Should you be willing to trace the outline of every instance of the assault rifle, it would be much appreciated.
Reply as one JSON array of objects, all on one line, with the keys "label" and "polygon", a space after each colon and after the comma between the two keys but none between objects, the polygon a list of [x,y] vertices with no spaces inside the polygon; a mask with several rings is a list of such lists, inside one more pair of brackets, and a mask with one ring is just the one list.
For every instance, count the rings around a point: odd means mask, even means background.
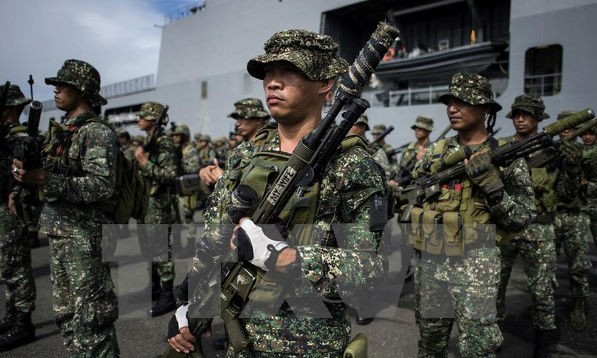
[{"label": "assault rifle", "polygon": [[143,147],[145,152],[151,152],[157,148],[157,141],[160,136],[164,130],[164,128],[168,123],[169,119],[167,113],[169,106],[165,105],[162,110],[151,133],[149,134],[147,142]]},{"label": "assault rifle", "polygon": [[371,144],[373,145],[377,145],[382,141],[384,140],[387,135],[391,133],[394,129],[394,127],[393,126],[389,126],[385,131],[380,134],[380,136],[375,139]]},{"label": "assault rifle", "polygon": [[[557,161],[561,156],[560,151],[556,147],[552,145],[542,149],[536,152],[531,154],[527,159],[527,166],[530,168],[542,167],[547,165],[557,163]],[[597,118],[593,118],[580,126],[580,127],[573,131],[571,135],[561,139],[561,142],[573,142],[580,136],[597,125]]]},{"label": "assault rifle", "polygon": [[[398,29],[382,21],[345,75],[341,78],[334,101],[330,109],[318,127],[300,141],[274,182],[269,188],[253,213],[244,213],[235,217],[249,216],[257,224],[270,224],[276,222],[280,214],[293,195],[300,195],[301,191],[319,179],[324,170],[352,126],[368,106],[368,102],[359,98],[361,91],[383,56],[399,34]],[[202,291],[202,300],[197,303],[198,307],[213,307],[213,298],[221,297],[222,309],[221,313],[230,341],[236,352],[242,351],[249,343],[237,319],[248,300],[248,294],[255,283],[260,269],[247,262],[235,262],[227,268],[223,275],[223,285],[210,285],[206,282],[213,282],[213,277],[219,277],[220,264],[212,265],[212,272],[208,272],[199,279],[211,288],[221,290],[220,296]],[[205,255],[205,259],[213,260],[214,252],[202,252],[201,245],[210,246],[209,243],[199,242],[196,257]],[[343,120],[337,125],[335,119],[343,109],[347,109],[342,114]],[[243,282],[252,277],[252,282],[242,284],[242,292],[237,282]]]},{"label": "assault rifle", "polygon": [[[401,222],[409,222],[413,207],[420,205],[424,202],[440,194],[440,185],[466,176],[464,160],[472,155],[471,147],[465,146],[459,150],[434,163],[428,168],[431,174],[417,179],[410,185],[402,189],[399,195],[407,204],[400,218]],[[529,155],[543,148],[553,145],[553,137],[566,130],[588,121],[595,117],[593,109],[586,109],[567,117],[545,127],[543,131],[534,135],[524,142],[509,142],[490,151],[493,163],[502,167],[508,166],[519,158]]]},{"label": "assault rifle", "polygon": [[[42,143],[39,133],[39,127],[40,119],[43,108],[43,103],[33,100],[30,104],[27,123],[27,136],[20,140],[14,149],[13,154],[14,158],[23,163],[23,168],[26,170],[34,169],[42,167],[41,151]],[[14,202],[20,217],[22,217],[27,224],[37,224],[39,201],[34,188],[17,184],[13,189],[15,196]],[[28,82],[30,86],[32,100],[33,99],[33,79],[30,74]]]}]

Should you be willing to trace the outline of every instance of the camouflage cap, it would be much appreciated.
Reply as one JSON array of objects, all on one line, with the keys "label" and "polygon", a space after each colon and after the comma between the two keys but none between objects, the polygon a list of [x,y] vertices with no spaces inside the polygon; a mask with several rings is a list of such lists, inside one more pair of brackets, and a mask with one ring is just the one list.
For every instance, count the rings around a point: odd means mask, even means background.
[{"label": "camouflage cap", "polygon": [[184,135],[188,140],[190,137],[190,130],[188,126],[184,124],[179,124],[175,126],[174,129],[171,134],[174,135]]},{"label": "camouflage cap", "polygon": [[364,114],[360,116],[355,123],[355,125],[358,124],[362,124],[366,127],[366,131],[370,130],[370,128],[368,124],[368,117]]},{"label": "camouflage cap", "polygon": [[433,127],[434,123],[433,119],[428,117],[422,116],[418,116],[415,121],[415,125],[414,123],[411,127],[411,129],[420,128],[426,130],[430,132],[433,131]]},{"label": "camouflage cap", "polygon": [[255,98],[246,98],[238,101],[234,103],[235,110],[227,116],[236,119],[253,119],[266,120],[270,118],[269,112],[265,111],[262,103],[259,99]]},{"label": "camouflage cap", "polygon": [[225,144],[227,140],[227,137],[223,136],[222,136],[220,137],[219,137],[214,140],[214,144],[219,145]]},{"label": "camouflage cap", "polygon": [[199,137],[198,141],[204,141],[211,142],[211,137],[209,135],[205,134],[201,134]]},{"label": "camouflage cap", "polygon": [[[25,97],[21,90],[20,90],[19,86],[11,84],[8,89],[6,105],[10,107],[23,106],[29,104],[32,100],[26,97]],[[0,93],[3,93],[5,86],[0,84]]]},{"label": "camouflage cap", "polygon": [[92,106],[99,106],[107,104],[107,100],[99,94],[101,81],[99,72],[91,65],[86,62],[74,59],[69,59],[64,62],[63,66],[59,69],[56,77],[50,77],[45,79],[45,84],[52,85],[67,84],[73,86],[82,92],[85,97],[89,100]]},{"label": "camouflage cap", "polygon": [[453,75],[449,87],[449,93],[439,97],[438,101],[447,105],[449,100],[452,98],[456,98],[469,104],[470,105],[482,105],[486,104],[490,105],[492,112],[498,112],[503,107],[494,100],[490,82],[487,78],[475,73],[470,73],[460,72]]},{"label": "camouflage cap", "polygon": [[115,131],[118,137],[125,137],[130,140],[131,138],[130,134],[129,133],[126,129],[122,128],[116,128]]},{"label": "camouflage cap", "polygon": [[346,71],[348,63],[337,55],[338,45],[334,42],[330,36],[299,29],[292,29],[278,32],[273,35],[264,45],[265,54],[256,57],[250,60],[247,64],[247,70],[251,76],[260,79],[265,78],[265,65],[277,61],[285,61],[290,63],[297,67],[308,79],[316,81],[330,79]]},{"label": "camouflage cap", "polygon": [[373,135],[381,134],[387,130],[386,126],[382,124],[378,124],[380,125],[375,125],[372,130],[371,133]]},{"label": "camouflage cap", "polygon": [[160,116],[165,107],[161,104],[156,102],[147,102],[143,104],[140,108],[139,117],[145,119],[143,120],[148,120],[153,121],[157,120]]},{"label": "camouflage cap", "polygon": [[557,120],[560,120],[577,113],[577,111],[569,110],[565,110],[558,113]]},{"label": "camouflage cap", "polygon": [[512,118],[514,111],[521,111],[529,114],[533,116],[536,120],[541,121],[550,117],[545,111],[545,106],[541,97],[534,96],[532,95],[524,94],[515,98],[514,102],[511,107],[511,111],[506,115],[506,118]]}]

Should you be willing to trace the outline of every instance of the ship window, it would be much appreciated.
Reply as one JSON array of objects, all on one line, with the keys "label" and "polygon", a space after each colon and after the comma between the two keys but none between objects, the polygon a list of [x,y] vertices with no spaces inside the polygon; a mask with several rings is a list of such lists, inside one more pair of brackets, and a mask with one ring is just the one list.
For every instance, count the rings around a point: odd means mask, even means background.
[{"label": "ship window", "polygon": [[206,81],[202,81],[201,84],[201,99],[207,99],[208,97],[208,82]]},{"label": "ship window", "polygon": [[525,93],[537,96],[551,96],[560,93],[562,82],[562,46],[557,44],[530,48],[526,51],[525,60],[525,78],[524,89]]}]

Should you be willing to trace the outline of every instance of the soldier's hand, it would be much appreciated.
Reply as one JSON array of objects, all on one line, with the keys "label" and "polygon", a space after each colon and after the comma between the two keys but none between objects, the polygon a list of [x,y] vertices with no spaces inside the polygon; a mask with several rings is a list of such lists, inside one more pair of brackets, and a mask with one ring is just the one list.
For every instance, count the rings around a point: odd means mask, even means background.
[{"label": "soldier's hand", "polygon": [[504,187],[498,168],[492,163],[490,152],[484,151],[472,155],[469,160],[465,161],[465,169],[469,179],[483,191],[487,195],[502,191]]},{"label": "soldier's hand", "polygon": [[9,194],[8,201],[8,206],[11,212],[15,215],[17,215],[17,210],[16,205],[14,200],[17,193],[13,192]]},{"label": "soldier's hand", "polygon": [[278,264],[278,258],[282,252],[289,247],[288,243],[284,241],[276,241],[269,238],[264,232],[262,228],[258,226],[249,218],[243,218],[235,231],[230,243],[232,249],[237,251],[239,261],[249,261],[254,265],[266,271],[274,269]]},{"label": "soldier's hand", "polygon": [[187,327],[183,327],[177,335],[168,339],[169,344],[173,348],[178,352],[183,352],[188,354],[195,349],[193,343],[196,342],[196,338],[192,335],[190,329]]},{"label": "soldier's hand", "polygon": [[145,166],[149,160],[149,153],[144,151],[143,147],[141,146],[140,146],[136,148],[134,155],[135,159],[141,167]]},{"label": "soldier's hand", "polygon": [[576,175],[580,173],[581,167],[581,162],[582,154],[581,147],[573,142],[569,142],[563,141],[560,146],[560,150],[565,159],[566,171],[571,174]]},{"label": "soldier's hand", "polygon": [[12,171],[14,179],[25,184],[36,185],[42,185],[45,180],[45,176],[46,172],[43,168],[39,168],[26,170],[23,167],[23,163],[16,159],[13,159]]}]

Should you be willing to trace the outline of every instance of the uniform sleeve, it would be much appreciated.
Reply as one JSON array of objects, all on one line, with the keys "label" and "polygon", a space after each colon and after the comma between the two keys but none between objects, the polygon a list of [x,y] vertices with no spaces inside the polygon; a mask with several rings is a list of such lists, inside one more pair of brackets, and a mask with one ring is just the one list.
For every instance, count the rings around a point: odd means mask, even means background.
[{"label": "uniform sleeve", "polygon": [[69,201],[77,203],[86,203],[97,202],[111,197],[114,191],[116,172],[116,163],[118,150],[115,133],[103,124],[92,123],[81,127],[79,139],[83,141],[82,147],[84,151],[81,160],[81,167],[83,175],[73,177],[49,172],[46,176],[44,187],[46,195],[64,198]]},{"label": "uniform sleeve", "polygon": [[141,169],[142,175],[159,184],[171,184],[177,175],[177,167],[175,149],[173,142],[168,138],[160,138],[158,141],[158,150],[157,148],[158,155],[152,159],[151,156],[149,161]]},{"label": "uniform sleeve", "polygon": [[[325,228],[324,221],[331,222],[335,237],[326,239],[316,238],[313,241],[319,244],[296,247],[302,259],[302,268],[307,278],[319,292],[325,293],[333,287],[342,295],[350,294],[357,288],[384,274],[384,258],[378,254],[383,228],[373,231],[371,227],[372,219],[371,215],[386,215],[371,208],[375,200],[385,196],[383,174],[370,157],[359,150],[355,150],[330,169],[321,184],[320,204],[323,208],[317,211],[325,216],[315,222],[316,227]],[[326,210],[326,206],[336,206],[336,210]],[[334,242],[336,247],[322,243]],[[319,234],[325,236],[324,229]]]},{"label": "uniform sleeve", "polygon": [[536,208],[534,204],[534,193],[528,168],[524,159],[519,159],[506,168],[501,168],[502,180],[504,184],[504,194],[501,203],[491,208],[492,218],[496,224],[508,231],[515,232],[522,230],[534,219],[536,212]]}]

